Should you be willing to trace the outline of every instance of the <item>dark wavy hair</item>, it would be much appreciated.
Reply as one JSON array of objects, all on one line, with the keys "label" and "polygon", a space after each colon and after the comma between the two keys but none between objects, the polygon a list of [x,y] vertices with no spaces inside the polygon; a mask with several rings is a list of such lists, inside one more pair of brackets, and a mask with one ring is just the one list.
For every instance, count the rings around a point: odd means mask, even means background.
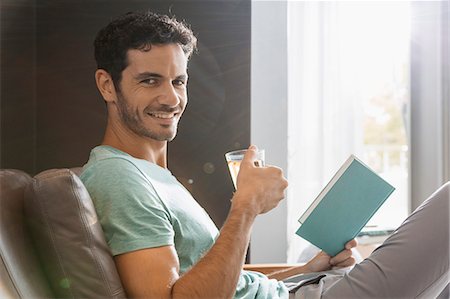
[{"label": "dark wavy hair", "polygon": [[128,65],[127,56],[127,51],[131,49],[150,50],[152,45],[162,45],[174,43],[179,44],[188,58],[189,58],[196,48],[197,40],[189,26],[186,24],[166,15],[161,15],[148,11],[143,12],[131,12],[121,16],[113,20],[105,27],[99,31],[94,42],[95,53],[95,57],[97,64],[97,68],[106,70],[111,76],[116,88],[119,88],[119,84],[121,80],[122,72]]}]

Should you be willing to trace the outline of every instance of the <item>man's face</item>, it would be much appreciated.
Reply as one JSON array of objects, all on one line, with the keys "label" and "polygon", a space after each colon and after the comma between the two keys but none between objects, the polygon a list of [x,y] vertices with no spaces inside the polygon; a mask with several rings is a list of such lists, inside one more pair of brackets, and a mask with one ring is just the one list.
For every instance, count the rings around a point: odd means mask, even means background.
[{"label": "man's face", "polygon": [[117,109],[123,125],[138,136],[150,138],[159,141],[170,141],[175,137],[179,120],[187,104],[187,58],[179,45],[175,44],[166,45],[152,45],[150,51],[132,50],[127,51],[128,65],[122,72],[122,78],[117,91]]}]

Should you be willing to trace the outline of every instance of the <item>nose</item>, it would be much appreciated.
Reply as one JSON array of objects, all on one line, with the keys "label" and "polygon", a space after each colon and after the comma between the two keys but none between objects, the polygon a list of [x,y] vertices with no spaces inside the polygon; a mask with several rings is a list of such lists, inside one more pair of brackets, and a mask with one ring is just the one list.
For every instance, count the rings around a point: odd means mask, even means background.
[{"label": "nose", "polygon": [[159,98],[159,102],[161,105],[165,105],[171,107],[177,107],[180,103],[180,96],[175,87],[170,83],[166,84],[164,84],[162,88],[160,97]]}]

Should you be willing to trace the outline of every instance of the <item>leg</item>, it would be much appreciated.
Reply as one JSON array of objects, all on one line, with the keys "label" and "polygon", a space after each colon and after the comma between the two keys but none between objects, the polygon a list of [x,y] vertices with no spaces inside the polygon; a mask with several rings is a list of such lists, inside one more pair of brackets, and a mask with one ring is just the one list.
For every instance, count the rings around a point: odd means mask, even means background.
[{"label": "leg", "polygon": [[324,293],[322,298],[436,298],[449,283],[450,278],[449,267],[449,216],[450,182],[448,182],[417,208],[391,236],[365,260],[359,264]]}]

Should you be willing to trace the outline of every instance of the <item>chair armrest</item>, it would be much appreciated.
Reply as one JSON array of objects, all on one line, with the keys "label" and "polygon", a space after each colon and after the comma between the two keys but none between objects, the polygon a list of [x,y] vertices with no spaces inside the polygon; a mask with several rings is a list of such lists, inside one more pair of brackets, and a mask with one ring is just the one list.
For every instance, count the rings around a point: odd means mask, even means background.
[{"label": "chair armrest", "polygon": [[273,273],[274,272],[287,269],[292,267],[304,265],[300,263],[293,264],[277,263],[272,263],[270,264],[244,264],[243,269],[247,271],[254,271],[259,272],[265,274]]}]

